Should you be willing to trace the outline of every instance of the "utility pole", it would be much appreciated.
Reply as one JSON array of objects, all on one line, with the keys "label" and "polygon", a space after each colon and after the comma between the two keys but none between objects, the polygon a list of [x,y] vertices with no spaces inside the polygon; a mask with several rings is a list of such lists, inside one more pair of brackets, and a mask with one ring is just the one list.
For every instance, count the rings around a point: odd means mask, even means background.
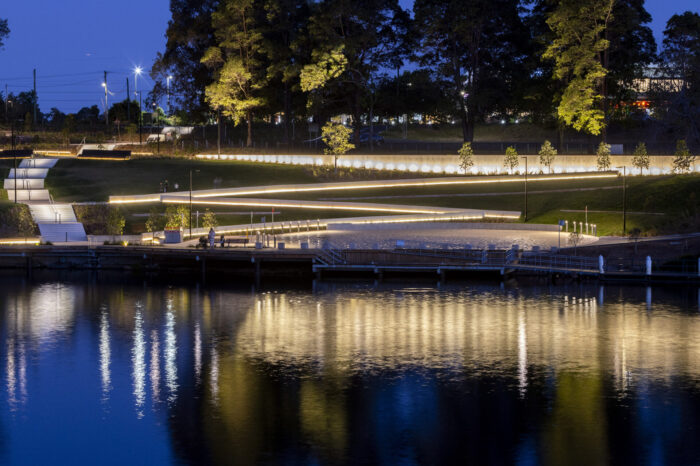
[{"label": "utility pole", "polygon": [[8,92],[8,86],[9,85],[5,84],[5,119],[6,123],[9,123],[8,112],[8,99],[9,101]]},{"label": "utility pole", "polygon": [[33,72],[33,122],[35,126],[37,122],[37,100],[38,102],[36,83],[36,69],[34,69]]},{"label": "utility pole", "polygon": [[126,85],[127,105],[127,120],[130,125],[130,96],[129,83],[129,79],[127,76],[126,81]]},{"label": "utility pole", "polygon": [[105,89],[105,119],[106,125],[108,128],[109,124],[109,117],[108,113],[109,111],[108,102],[108,98],[107,77],[107,71],[104,71],[104,81],[103,85]]}]

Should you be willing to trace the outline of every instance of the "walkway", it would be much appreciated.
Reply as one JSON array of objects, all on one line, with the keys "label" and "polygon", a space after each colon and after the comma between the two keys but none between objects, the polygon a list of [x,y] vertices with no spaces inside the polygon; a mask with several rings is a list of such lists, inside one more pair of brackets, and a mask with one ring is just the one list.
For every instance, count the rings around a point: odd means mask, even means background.
[{"label": "walkway", "polygon": [[8,178],[4,180],[3,188],[7,190],[9,200],[28,205],[32,216],[39,228],[42,240],[48,242],[73,242],[88,241],[83,225],[77,221],[72,205],[67,203],[54,203],[49,192],[45,187],[45,180],[50,169],[54,167],[58,161],[57,159],[43,158],[22,159],[17,170],[11,169]]}]

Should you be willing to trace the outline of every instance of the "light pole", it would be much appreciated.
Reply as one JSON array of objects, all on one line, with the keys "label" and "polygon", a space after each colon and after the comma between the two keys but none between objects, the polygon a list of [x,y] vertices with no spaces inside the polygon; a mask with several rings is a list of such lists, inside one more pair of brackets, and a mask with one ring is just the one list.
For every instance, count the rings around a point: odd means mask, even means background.
[{"label": "light pole", "polygon": [[195,169],[196,170],[190,169],[189,174],[189,178],[190,183],[189,188],[189,234],[190,240],[192,237],[192,225],[191,227],[192,221],[191,223],[192,217],[192,192],[193,170],[194,172],[198,172],[201,170]]},{"label": "light pole", "polygon": [[626,235],[626,166],[623,166],[619,167],[615,167],[619,169],[622,168],[623,170],[623,197],[622,201],[623,219],[623,236]]},{"label": "light pole", "polygon": [[139,98],[139,115],[138,119],[139,125],[139,142],[141,146],[142,144],[142,97],[141,92],[138,92]]},{"label": "light pole", "polygon": [[522,156],[525,162],[525,175],[524,182],[525,180],[524,194],[524,199],[525,203],[524,208],[524,221],[527,222],[528,218],[528,193],[527,189],[528,173],[528,160],[527,156]]},{"label": "light pole", "polygon": [[143,70],[140,66],[136,66],[133,71],[134,73],[134,79],[135,95],[138,94],[138,76],[140,76],[141,75]]}]

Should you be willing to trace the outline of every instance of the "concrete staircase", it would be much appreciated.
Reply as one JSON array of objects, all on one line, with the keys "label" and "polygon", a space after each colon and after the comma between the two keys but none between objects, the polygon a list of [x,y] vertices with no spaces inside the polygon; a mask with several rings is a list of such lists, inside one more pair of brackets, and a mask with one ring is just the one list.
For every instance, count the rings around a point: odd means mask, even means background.
[{"label": "concrete staircase", "polygon": [[4,180],[3,189],[8,190],[14,190],[16,185],[17,190],[38,189],[44,189],[44,179],[23,179],[18,178],[15,185],[15,180],[9,178]]},{"label": "concrete staircase", "polygon": [[17,170],[11,168],[9,177],[5,179],[3,185],[7,191],[9,200],[14,200],[16,195],[17,201],[28,205],[32,216],[39,228],[43,241],[60,242],[79,242],[88,241],[83,225],[78,222],[71,204],[59,203],[53,203],[49,192],[45,187],[44,180],[48,174],[49,169],[55,166],[57,159],[23,159]]},{"label": "concrete staircase", "polygon": [[53,203],[42,203],[40,204],[28,204],[34,220],[37,223],[73,223],[78,222],[71,204]]},{"label": "concrete staircase", "polygon": [[39,228],[42,240],[54,243],[65,242],[80,242],[87,241],[87,237],[83,225],[77,222],[72,222],[70,223],[38,223]]}]

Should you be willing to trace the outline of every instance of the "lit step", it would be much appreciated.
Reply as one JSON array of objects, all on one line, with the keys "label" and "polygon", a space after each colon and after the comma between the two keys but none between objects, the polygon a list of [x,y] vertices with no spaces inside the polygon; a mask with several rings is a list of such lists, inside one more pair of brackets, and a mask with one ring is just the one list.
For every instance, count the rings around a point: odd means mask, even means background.
[{"label": "lit step", "polygon": [[[48,168],[17,168],[17,179],[45,179],[48,173]],[[15,169],[11,169],[8,178],[13,180],[15,177]]]},{"label": "lit step", "polygon": [[50,201],[49,191],[45,189],[35,190],[18,189],[15,197],[15,190],[11,189],[7,191],[8,199],[12,201],[17,200],[18,202],[31,201]]},{"label": "lit step", "polygon": [[72,222],[78,222],[71,204],[30,204],[29,206],[32,217],[36,223],[49,223]]},{"label": "lit step", "polygon": [[19,163],[19,168],[42,168],[49,169],[54,167],[58,161],[58,159],[42,158],[33,158],[29,159],[24,159]]},{"label": "lit step", "polygon": [[16,186],[18,190],[35,189],[44,189],[44,179],[28,179],[18,178],[17,180],[13,179],[5,179],[3,188],[7,190],[15,190],[15,180],[16,182]]},{"label": "lit step", "polygon": [[70,223],[38,223],[39,228],[42,241],[55,243],[64,242],[78,242],[87,241],[87,237],[82,223],[72,222]]}]

